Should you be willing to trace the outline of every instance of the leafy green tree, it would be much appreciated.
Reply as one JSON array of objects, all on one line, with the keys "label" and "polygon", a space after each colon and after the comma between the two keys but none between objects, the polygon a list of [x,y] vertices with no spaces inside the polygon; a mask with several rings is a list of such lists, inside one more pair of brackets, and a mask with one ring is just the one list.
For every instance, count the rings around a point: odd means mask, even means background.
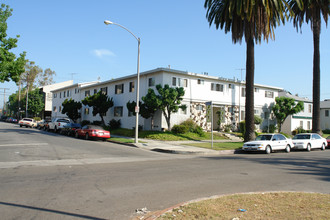
[{"label": "leafy green tree", "polygon": [[2,83],[6,81],[10,81],[11,80],[17,83],[20,79],[20,75],[24,72],[24,66],[26,61],[25,59],[26,53],[22,52],[18,58],[11,50],[17,47],[17,41],[18,43],[19,34],[14,38],[7,37],[7,20],[12,14],[12,9],[7,5],[1,3],[0,12],[0,68],[0,82]]},{"label": "leafy green tree", "polygon": [[79,111],[82,107],[82,106],[81,102],[77,102],[72,99],[68,100],[67,98],[62,104],[63,108],[62,110],[62,114],[66,114],[68,117],[74,121],[75,121],[81,117],[81,113],[80,115]]},{"label": "leafy green tree", "polygon": [[330,0],[288,0],[289,4],[294,14],[292,17],[294,26],[298,32],[298,27],[302,28],[301,27],[304,20],[306,21],[306,23],[310,22],[313,35],[314,54],[313,57],[313,112],[312,127],[312,131],[316,133],[321,133],[320,122],[320,44],[321,22],[321,15],[327,25],[330,9]]},{"label": "leafy green tree", "polygon": [[[129,112],[133,112],[132,113],[135,117],[136,115],[135,109],[136,103],[135,101],[129,102],[131,101],[127,102],[126,106]],[[142,103],[139,101],[139,103],[140,109],[142,104]],[[139,112],[141,115],[141,109],[140,112]]]},{"label": "leafy green tree", "polygon": [[151,89],[148,89],[148,92],[145,97],[144,95],[142,98],[143,103],[140,106],[140,113],[142,117],[147,118],[145,119],[151,118],[151,130],[153,130],[154,124],[154,116],[157,111],[158,111],[160,104],[160,103],[153,89],[149,88]]},{"label": "leafy green tree", "polygon": [[[29,91],[28,100],[28,114],[34,116],[34,117],[39,116],[41,115],[39,114],[43,111],[44,107],[44,97],[43,95],[39,89],[35,89],[30,92]],[[23,102],[24,107],[25,109],[26,102]]]},{"label": "leafy green tree", "polygon": [[99,92],[91,96],[86,97],[82,102],[85,105],[89,105],[87,106],[93,107],[93,112],[92,110],[93,116],[96,116],[98,113],[101,118],[103,125],[105,125],[104,118],[104,116],[109,109],[110,108],[114,105],[112,97],[111,99],[101,91],[99,91]]},{"label": "leafy green tree", "polygon": [[8,98],[8,103],[7,101],[8,109],[15,115],[17,115],[19,109],[17,108],[19,108],[18,101],[18,94],[19,96],[18,92],[11,94]]},{"label": "leafy green tree", "polygon": [[300,100],[297,104],[293,98],[283,97],[276,97],[275,100],[276,103],[275,104],[272,108],[272,110],[276,118],[278,124],[279,132],[281,132],[281,128],[283,123],[288,116],[291,115],[298,113],[304,109],[304,103],[301,101]]},{"label": "leafy green tree", "polygon": [[244,140],[249,141],[255,139],[254,126],[254,43],[261,43],[262,38],[266,40],[275,38],[274,31],[275,27],[285,20],[286,2],[283,0],[256,0],[252,1],[246,0],[205,0],[204,7],[207,8],[207,14],[206,16],[210,26],[214,23],[217,29],[219,28],[224,29],[225,33],[231,32],[233,43],[241,43],[243,36],[247,45],[246,58],[246,87],[245,122],[246,130]]},{"label": "leafy green tree", "polygon": [[169,132],[171,129],[171,114],[177,112],[181,107],[182,111],[186,109],[186,105],[181,105],[181,103],[183,99],[182,97],[184,96],[185,92],[183,87],[179,87],[173,88],[171,87],[167,84],[165,84],[163,88],[161,84],[159,84],[155,86],[157,90],[159,95],[155,96],[157,97],[157,104],[159,108],[162,112],[163,113],[167,123]]}]

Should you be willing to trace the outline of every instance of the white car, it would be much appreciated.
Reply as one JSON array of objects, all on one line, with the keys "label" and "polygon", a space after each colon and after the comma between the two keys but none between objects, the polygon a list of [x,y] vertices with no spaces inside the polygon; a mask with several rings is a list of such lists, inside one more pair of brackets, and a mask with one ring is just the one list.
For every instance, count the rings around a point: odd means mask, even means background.
[{"label": "white car", "polygon": [[302,133],[294,136],[293,139],[294,149],[306,149],[307,151],[311,151],[311,149],[318,148],[322,149],[320,150],[325,150],[325,148],[327,145],[327,140],[319,135],[320,134],[312,133]]},{"label": "white car", "polygon": [[267,154],[269,154],[273,151],[280,150],[285,150],[288,154],[291,150],[292,147],[293,149],[293,144],[291,139],[286,138],[284,135],[280,134],[264,134],[257,136],[255,140],[253,141],[248,142],[244,143],[243,147],[241,148],[245,151],[263,151]]},{"label": "white car", "polygon": [[21,119],[18,123],[20,127],[25,126],[25,127],[29,127],[33,128],[37,126],[37,122],[33,119],[31,118],[25,118]]}]

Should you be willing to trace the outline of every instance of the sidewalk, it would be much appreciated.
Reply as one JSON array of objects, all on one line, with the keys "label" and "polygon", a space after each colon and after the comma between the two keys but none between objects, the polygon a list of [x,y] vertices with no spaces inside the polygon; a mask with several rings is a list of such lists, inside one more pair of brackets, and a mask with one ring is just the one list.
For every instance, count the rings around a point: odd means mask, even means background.
[{"label": "sidewalk", "polygon": [[[210,140],[202,141],[160,141],[156,140],[144,139],[140,138],[139,141],[142,143],[136,143],[130,144],[128,145],[133,145],[139,148],[152,151],[167,153],[180,154],[185,154],[208,155],[224,155],[233,154],[239,152],[236,150],[226,150],[220,151],[209,149],[196,147],[192,146],[184,145],[182,144],[196,143],[207,142],[211,142]],[[234,137],[228,137],[231,139],[227,140],[214,140],[214,144],[216,142],[235,142],[240,141],[242,140]],[[132,138],[114,135],[111,136],[114,137],[118,137],[130,139],[134,139]]]}]

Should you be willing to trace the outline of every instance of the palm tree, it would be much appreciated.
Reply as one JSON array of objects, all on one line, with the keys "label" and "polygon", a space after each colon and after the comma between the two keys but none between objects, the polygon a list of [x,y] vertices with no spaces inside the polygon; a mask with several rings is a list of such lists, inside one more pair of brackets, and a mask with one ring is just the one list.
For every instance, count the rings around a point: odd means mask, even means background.
[{"label": "palm tree", "polygon": [[275,38],[274,32],[274,28],[282,22],[284,22],[286,7],[286,2],[283,0],[256,0],[252,1],[248,0],[205,0],[204,8],[207,8],[207,18],[210,26],[214,23],[217,29],[219,28],[224,29],[225,33],[232,32],[232,39],[233,43],[241,43],[243,36],[247,45],[246,58],[246,85],[245,124],[246,128],[244,140],[246,141],[253,140],[255,136],[254,129],[254,43],[261,43],[262,38],[267,41]]},{"label": "palm tree", "polygon": [[289,5],[294,13],[292,18],[294,27],[298,30],[299,26],[301,28],[302,24],[305,19],[306,23],[311,22],[311,27],[313,34],[314,53],[313,58],[313,106],[312,127],[312,131],[317,133],[321,133],[320,124],[320,47],[321,18],[321,14],[327,26],[328,17],[330,13],[330,0],[289,0]]}]

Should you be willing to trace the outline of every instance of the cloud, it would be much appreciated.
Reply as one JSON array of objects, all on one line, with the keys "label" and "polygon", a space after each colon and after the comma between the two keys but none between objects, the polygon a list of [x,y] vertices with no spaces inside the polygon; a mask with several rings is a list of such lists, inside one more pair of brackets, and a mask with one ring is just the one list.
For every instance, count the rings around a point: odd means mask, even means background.
[{"label": "cloud", "polygon": [[92,54],[100,58],[102,58],[106,56],[114,56],[116,55],[112,52],[106,49],[96,49],[92,51]]}]

